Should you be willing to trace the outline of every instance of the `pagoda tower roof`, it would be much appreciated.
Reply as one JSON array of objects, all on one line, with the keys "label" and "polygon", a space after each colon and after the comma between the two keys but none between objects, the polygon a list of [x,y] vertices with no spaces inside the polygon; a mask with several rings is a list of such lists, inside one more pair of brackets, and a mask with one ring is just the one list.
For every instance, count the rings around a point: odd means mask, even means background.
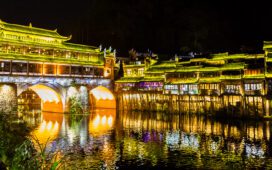
[{"label": "pagoda tower roof", "polygon": [[55,38],[60,39],[67,41],[71,39],[71,36],[68,37],[60,35],[57,31],[57,29],[53,30],[45,29],[41,28],[33,27],[31,23],[28,26],[15,24],[8,23],[1,20],[0,21],[0,29],[2,29],[8,31],[16,32],[26,34],[36,35],[39,36]]}]

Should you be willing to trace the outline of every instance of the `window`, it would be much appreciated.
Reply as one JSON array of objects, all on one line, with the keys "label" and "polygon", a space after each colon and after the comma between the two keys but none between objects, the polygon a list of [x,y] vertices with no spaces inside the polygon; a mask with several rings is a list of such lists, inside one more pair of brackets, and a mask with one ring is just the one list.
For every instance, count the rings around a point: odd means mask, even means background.
[{"label": "window", "polygon": [[42,72],[42,64],[37,64],[39,63],[35,64],[37,63],[29,63],[29,69],[28,67],[29,71],[29,74],[41,74]]},{"label": "window", "polygon": [[56,66],[54,65],[48,64],[44,64],[44,71],[43,69],[44,74],[55,74],[56,72]]},{"label": "window", "polygon": [[245,84],[245,89],[246,91],[255,90],[261,90],[262,88],[262,84],[260,83],[256,84],[256,83],[252,84]]},{"label": "window", "polygon": [[239,94],[240,92],[240,85],[226,85],[225,87],[225,91],[226,93],[230,93]]},{"label": "window", "polygon": [[68,65],[58,65],[58,75],[69,75],[70,73],[70,66]]}]

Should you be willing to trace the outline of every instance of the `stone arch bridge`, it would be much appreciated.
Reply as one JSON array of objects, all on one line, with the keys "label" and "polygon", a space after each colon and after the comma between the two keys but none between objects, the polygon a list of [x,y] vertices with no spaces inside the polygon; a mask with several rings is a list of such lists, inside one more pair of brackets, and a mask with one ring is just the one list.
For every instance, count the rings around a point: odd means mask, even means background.
[{"label": "stone arch bridge", "polygon": [[69,112],[69,102],[72,98],[76,100],[82,104],[83,108],[88,109],[93,107],[102,108],[116,108],[116,103],[115,98],[113,94],[113,85],[112,80],[108,79],[100,78],[93,79],[87,78],[75,78],[41,77],[18,77],[4,76],[0,78],[0,110],[7,112],[12,111],[16,111],[17,105],[17,97],[25,91],[31,89],[40,97],[41,101],[41,110],[48,112]]}]

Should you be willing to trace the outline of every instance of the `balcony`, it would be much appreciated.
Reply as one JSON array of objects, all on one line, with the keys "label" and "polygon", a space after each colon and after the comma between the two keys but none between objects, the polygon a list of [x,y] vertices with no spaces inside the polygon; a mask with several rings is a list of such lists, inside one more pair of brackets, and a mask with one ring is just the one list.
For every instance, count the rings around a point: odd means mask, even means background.
[{"label": "balcony", "polygon": [[14,53],[8,52],[8,53],[0,51],[0,55],[1,59],[8,60],[18,60],[31,61],[48,62],[61,63],[72,64],[91,65],[102,65],[104,64],[102,60],[97,59],[97,61],[92,61],[88,59],[84,58],[76,59],[78,58],[67,58],[64,56],[58,56],[58,57],[51,55],[45,55],[29,53],[24,54],[18,53]]},{"label": "balcony", "polygon": [[245,95],[254,95],[254,96],[256,95],[260,96],[258,95],[262,95],[262,90],[245,90]]},{"label": "balcony", "polygon": [[221,75],[220,78],[222,80],[238,80],[242,79],[242,75]]}]

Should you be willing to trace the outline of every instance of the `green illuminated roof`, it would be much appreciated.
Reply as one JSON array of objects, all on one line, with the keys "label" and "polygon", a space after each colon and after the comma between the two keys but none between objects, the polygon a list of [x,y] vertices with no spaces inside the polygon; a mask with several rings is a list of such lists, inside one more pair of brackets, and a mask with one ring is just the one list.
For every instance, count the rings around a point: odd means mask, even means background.
[{"label": "green illuminated roof", "polygon": [[96,50],[96,52],[100,52],[98,47],[97,47],[86,45],[79,44],[69,43],[66,42],[62,44],[64,45],[63,47],[70,49],[82,51],[86,51],[84,52]]},{"label": "green illuminated roof", "polygon": [[233,63],[225,64],[221,69],[222,71],[231,70],[239,70],[244,69],[245,63],[241,62],[242,63]]},{"label": "green illuminated roof", "polygon": [[167,83],[172,84],[183,84],[194,83],[198,82],[198,79],[196,78],[187,78],[185,79],[179,78],[175,79],[172,79]]},{"label": "green illuminated roof", "polygon": [[194,62],[204,62],[208,59],[204,58],[193,58],[189,61]]},{"label": "green illuminated roof", "polygon": [[141,77],[122,77],[122,78],[114,82],[117,83],[127,83],[140,82],[140,80],[143,78]]},{"label": "green illuminated roof", "polygon": [[221,74],[220,79],[233,80],[239,80],[243,77],[240,75],[222,75]]},{"label": "green illuminated roof", "polygon": [[246,79],[264,79],[265,77],[265,75],[263,74],[259,74],[255,75],[243,75],[243,78]]},{"label": "green illuminated roof", "polygon": [[272,58],[266,58],[266,62],[272,62]]},{"label": "green illuminated roof", "polygon": [[221,82],[220,77],[212,77],[210,78],[201,78],[199,79],[199,83],[213,83],[220,82],[220,80]]},{"label": "green illuminated roof", "polygon": [[181,67],[176,70],[176,72],[195,72],[199,70],[197,69],[204,67],[202,66],[184,66],[186,67]]},{"label": "green illuminated roof", "polygon": [[199,68],[198,71],[203,72],[215,72],[220,71],[220,67],[202,67],[204,68]]},{"label": "green illuminated roof", "polygon": [[159,73],[170,72],[174,72],[175,70],[175,68],[168,67],[170,68],[166,67],[160,67],[162,68],[156,67],[152,67],[150,68],[145,72],[148,73]]},{"label": "green illuminated roof", "polygon": [[[40,28],[32,27],[31,25],[27,26],[14,24],[7,23],[0,20],[0,31],[7,32],[6,34],[9,34],[14,35],[19,38],[8,38],[0,36],[0,38],[1,42],[10,44],[15,45],[22,45],[33,46],[43,48],[48,48],[50,49],[55,48],[66,51],[85,52],[92,53],[101,54],[104,52],[100,52],[99,48],[97,47],[85,45],[71,43],[65,42],[71,39],[71,35],[70,37],[61,36],[57,31],[58,30],[49,30]],[[31,38],[31,35],[38,36],[38,38],[34,37]],[[21,34],[26,34],[27,36],[22,36],[21,38]],[[29,39],[25,38],[27,37],[31,39]],[[108,50],[107,53],[109,52]]]},{"label": "green illuminated roof", "polygon": [[58,30],[49,30],[40,28],[32,27],[31,23],[29,26],[28,26],[13,24],[7,23],[0,20],[0,28],[4,30],[15,32],[29,34],[42,36],[49,37],[57,38],[67,40],[68,40],[72,37],[68,37],[62,36],[56,31]]},{"label": "green illuminated roof", "polygon": [[145,65],[143,64],[137,64],[133,65],[125,65],[122,67],[127,68],[132,68],[145,67]]},{"label": "green illuminated roof", "polygon": [[172,68],[175,68],[176,67],[176,63],[173,61],[161,61],[163,62],[159,62],[151,66],[154,68],[170,68],[168,67]]},{"label": "green illuminated roof", "polygon": [[245,59],[260,58],[264,58],[264,55],[262,54],[233,54],[229,55],[228,53],[222,53],[224,54],[216,55],[211,55],[213,56],[212,60],[220,60],[235,59]]},{"label": "green illuminated roof", "polygon": [[265,77],[270,78],[272,78],[272,73],[267,73],[266,72]]},{"label": "green illuminated roof", "polygon": [[264,41],[263,48],[264,49],[272,48],[272,41]]},{"label": "green illuminated roof", "polygon": [[22,42],[17,40],[10,40],[12,39],[7,40],[0,37],[1,42],[16,45],[24,45],[36,47],[39,46],[40,48],[51,49],[53,48],[61,50],[74,51],[81,52],[98,53],[102,54],[104,52],[100,52],[98,47],[91,46],[78,44],[68,43],[67,42],[59,44],[53,44],[43,43],[27,41]]},{"label": "green illuminated roof", "polygon": [[148,82],[157,81],[164,81],[164,78],[160,77],[144,77],[144,78],[140,80],[142,81]]},{"label": "green illuminated roof", "polygon": [[192,62],[190,61],[181,61],[175,64],[177,65],[177,66],[186,64],[190,64]]}]

